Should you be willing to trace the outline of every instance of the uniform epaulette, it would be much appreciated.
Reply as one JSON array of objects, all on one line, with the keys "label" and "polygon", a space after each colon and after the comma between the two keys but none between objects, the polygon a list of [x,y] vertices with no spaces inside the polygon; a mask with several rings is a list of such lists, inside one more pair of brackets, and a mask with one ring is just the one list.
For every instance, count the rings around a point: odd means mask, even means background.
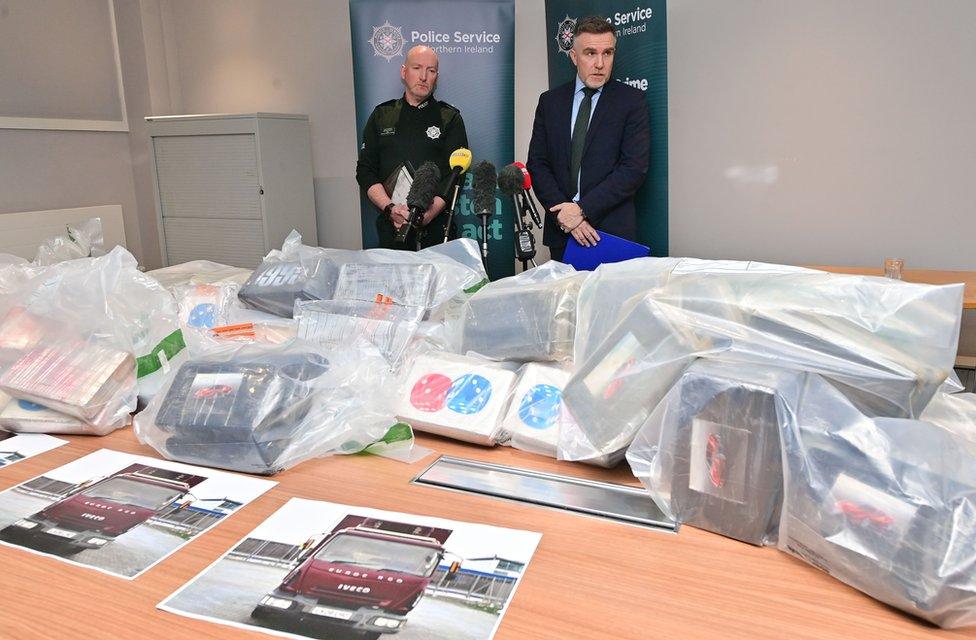
[{"label": "uniform epaulette", "polygon": [[393,106],[399,99],[400,98],[395,98],[384,102],[377,105],[377,108],[382,107],[386,107]]},{"label": "uniform epaulette", "polygon": [[439,104],[443,110],[445,108],[459,113],[459,109],[451,104],[444,101],[438,100]]}]

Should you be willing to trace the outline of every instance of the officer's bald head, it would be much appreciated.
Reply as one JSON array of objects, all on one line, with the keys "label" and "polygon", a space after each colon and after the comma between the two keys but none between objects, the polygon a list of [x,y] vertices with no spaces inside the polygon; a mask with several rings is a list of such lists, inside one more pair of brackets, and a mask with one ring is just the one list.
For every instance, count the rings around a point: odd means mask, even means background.
[{"label": "officer's bald head", "polygon": [[416,105],[425,100],[432,94],[436,86],[438,74],[438,56],[432,48],[426,45],[417,45],[409,50],[404,63],[401,68],[401,77],[406,89],[405,96],[410,103]]},{"label": "officer's bald head", "polygon": [[437,54],[430,46],[421,44],[413,47],[407,52],[406,58],[404,66],[409,66],[414,61],[421,60],[425,65],[432,66],[437,69],[439,64],[439,60]]}]

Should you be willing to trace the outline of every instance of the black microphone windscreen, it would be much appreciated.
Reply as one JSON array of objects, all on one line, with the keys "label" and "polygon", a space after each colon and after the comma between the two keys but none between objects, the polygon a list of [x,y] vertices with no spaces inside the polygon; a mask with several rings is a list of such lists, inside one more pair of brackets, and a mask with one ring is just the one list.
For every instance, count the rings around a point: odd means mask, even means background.
[{"label": "black microphone windscreen", "polygon": [[520,169],[513,163],[502,168],[498,174],[497,184],[499,189],[506,195],[511,196],[522,190],[523,186],[523,175]]},{"label": "black microphone windscreen", "polygon": [[482,161],[474,168],[473,175],[473,204],[475,214],[492,214],[495,210],[495,192],[497,184],[496,170],[494,165],[487,161]]},{"label": "black microphone windscreen", "polygon": [[410,189],[407,196],[407,204],[408,206],[426,210],[431,206],[433,199],[437,192],[440,178],[440,171],[434,162],[426,161],[415,172]]}]

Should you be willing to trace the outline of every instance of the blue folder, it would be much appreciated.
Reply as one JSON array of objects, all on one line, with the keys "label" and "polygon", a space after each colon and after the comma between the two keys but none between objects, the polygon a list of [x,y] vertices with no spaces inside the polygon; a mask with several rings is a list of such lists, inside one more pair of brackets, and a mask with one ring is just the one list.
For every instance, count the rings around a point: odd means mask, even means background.
[{"label": "blue folder", "polygon": [[574,237],[570,236],[563,258],[563,262],[572,266],[579,271],[586,270],[593,270],[601,264],[625,261],[634,258],[647,257],[650,251],[649,247],[601,231],[597,231],[601,239],[595,246],[585,247],[579,244]]}]

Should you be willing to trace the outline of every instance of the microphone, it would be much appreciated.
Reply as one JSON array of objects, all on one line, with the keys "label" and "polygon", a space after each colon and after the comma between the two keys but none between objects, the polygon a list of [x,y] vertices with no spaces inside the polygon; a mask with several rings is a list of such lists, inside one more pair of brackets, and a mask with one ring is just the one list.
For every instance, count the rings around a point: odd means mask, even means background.
[{"label": "microphone", "polygon": [[542,219],[531,195],[532,182],[531,177],[524,163],[520,162],[516,162],[512,164],[519,168],[523,177],[523,183],[522,188],[525,192],[525,200],[529,206],[528,210],[535,224],[541,229],[543,225]]},{"label": "microphone", "polygon": [[465,148],[458,148],[450,155],[449,165],[452,171],[450,175],[448,184],[444,194],[450,196],[452,192],[459,188],[460,178],[470,167],[472,159],[472,154],[470,150]]},{"label": "microphone", "polygon": [[440,178],[440,171],[433,162],[425,161],[415,172],[411,186],[407,196],[407,203],[410,213],[409,221],[396,231],[395,242],[404,243],[411,229],[420,227],[424,212],[430,208],[437,191]]},{"label": "microphone", "polygon": [[452,220],[462,183],[461,176],[467,171],[471,164],[472,157],[471,150],[464,148],[458,148],[451,154],[449,162],[451,169],[447,187],[444,193],[445,199],[447,202],[447,215],[446,224],[444,230],[444,238],[443,242],[448,242]]},{"label": "microphone", "polygon": [[531,211],[525,201],[524,180],[523,171],[514,163],[503,167],[498,176],[498,187],[505,194],[512,197],[518,211],[518,217],[515,222],[516,233],[515,240],[516,258],[523,263],[523,268],[527,268],[527,263],[534,259],[536,253],[535,246],[535,239],[526,223],[525,214]]},{"label": "microphone", "polygon": [[523,182],[524,184],[523,174],[515,164],[508,164],[499,171],[497,181],[498,188],[506,195],[514,197],[518,195],[523,189]]},{"label": "microphone", "polygon": [[488,249],[487,220],[495,211],[495,193],[497,182],[495,165],[487,161],[483,161],[474,167],[473,182],[473,204],[475,214],[481,218],[483,235],[482,250],[483,258],[487,259]]},{"label": "microphone", "polygon": [[517,161],[511,164],[519,169],[523,177],[523,183],[522,188],[525,190],[529,190],[532,188],[532,184],[531,177],[529,173],[525,164],[521,162]]}]

